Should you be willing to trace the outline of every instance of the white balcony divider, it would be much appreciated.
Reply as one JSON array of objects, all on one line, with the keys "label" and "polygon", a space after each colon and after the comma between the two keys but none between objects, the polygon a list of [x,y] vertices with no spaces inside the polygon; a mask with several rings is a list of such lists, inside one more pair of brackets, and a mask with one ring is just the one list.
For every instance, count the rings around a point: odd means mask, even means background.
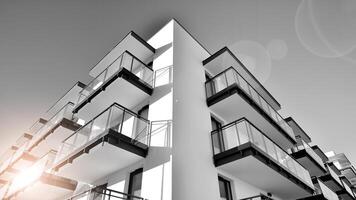
[{"label": "white balcony divider", "polygon": [[116,59],[104,70],[95,78],[84,88],[79,92],[79,96],[77,104],[78,105],[84,101],[87,97],[100,88],[105,82],[109,80],[115,75],[123,68],[127,69],[131,72],[141,80],[153,88],[153,70],[129,52],[125,51]]},{"label": "white balcony divider", "polygon": [[320,156],[317,154],[315,152],[310,146],[310,145],[306,143],[303,139],[299,138],[297,140],[297,146],[293,148],[293,152],[297,152],[301,150],[305,150],[318,164],[326,170],[324,163]]},{"label": "white balcony divider", "polygon": [[50,168],[54,160],[56,153],[56,151],[51,150],[41,158],[35,163],[28,168],[20,172],[13,180],[10,185],[7,195],[8,196],[12,195],[16,192],[25,188],[29,186],[41,176],[46,170]]},{"label": "white balcony divider", "polygon": [[319,180],[318,179],[318,183],[320,187],[322,193],[324,197],[328,199],[329,200],[339,200],[339,199],[336,193],[335,193],[331,190],[324,184]]},{"label": "white balcony divider", "polygon": [[249,96],[257,105],[281,127],[287,134],[293,138],[295,138],[292,128],[288,124],[280,115],[249,83],[232,67],[231,67],[226,70],[220,73],[211,79],[206,82],[206,94],[208,98],[223,90],[231,85],[235,84]]},{"label": "white balcony divider", "polygon": [[120,134],[124,135],[132,139],[132,143],[139,142],[148,146],[150,141],[149,132],[149,121],[141,117],[129,110],[125,108],[118,104],[114,103],[97,116],[80,128],[75,132],[63,141],[59,149],[59,153],[57,154],[56,163],[69,155],[78,149],[85,146],[94,140],[107,134],[109,129],[112,129],[116,131]]},{"label": "white balcony divider", "polygon": [[297,177],[306,184],[312,188],[314,188],[309,172],[296,161],[286,152],[266,136],[258,129],[246,119],[243,118],[241,119],[226,125],[216,130],[212,131],[212,135],[213,151],[215,155],[246,143],[250,142],[258,147],[262,151],[269,155],[272,159],[282,167]]},{"label": "white balcony divider", "polygon": [[70,120],[72,119],[73,115],[72,111],[74,107],[74,103],[70,102],[69,102],[65,105],[55,114],[39,129],[33,135],[32,141],[31,139],[29,142],[28,148],[32,148],[35,143],[52,129],[59,123],[60,123],[63,118],[66,118]]}]

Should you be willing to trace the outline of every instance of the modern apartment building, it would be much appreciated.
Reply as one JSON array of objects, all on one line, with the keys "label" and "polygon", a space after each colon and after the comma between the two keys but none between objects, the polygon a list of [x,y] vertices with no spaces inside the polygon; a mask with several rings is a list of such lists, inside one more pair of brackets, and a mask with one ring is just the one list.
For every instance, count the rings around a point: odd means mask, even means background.
[{"label": "modern apartment building", "polygon": [[353,179],[346,175],[343,167],[339,167],[332,158],[328,158],[318,146],[311,144],[311,139],[292,117],[284,118],[278,112],[282,107],[276,100],[227,47],[211,54],[182,26],[175,20],[171,20],[148,40],[144,40],[134,32],[130,32],[89,71],[92,81],[87,84],[78,82],[71,88],[25,133],[4,153],[0,168],[0,198],[5,199],[56,199],[85,200],[89,199],[172,200],[258,200],[325,199],[330,200],[343,199],[355,199]]}]

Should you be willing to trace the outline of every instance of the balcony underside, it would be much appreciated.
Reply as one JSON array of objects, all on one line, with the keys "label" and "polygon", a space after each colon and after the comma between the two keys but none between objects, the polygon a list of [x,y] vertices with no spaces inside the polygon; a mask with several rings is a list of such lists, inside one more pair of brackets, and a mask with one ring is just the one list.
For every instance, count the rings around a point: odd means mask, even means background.
[{"label": "balcony underside", "polygon": [[33,164],[33,163],[37,161],[37,157],[27,152],[23,152],[21,156],[11,164],[11,168],[15,169],[16,170],[21,170],[26,168]]},{"label": "balcony underside", "polygon": [[39,157],[43,155],[46,152],[48,152],[53,149],[57,149],[60,145],[63,140],[68,137],[76,130],[80,128],[81,126],[73,121],[69,120],[70,119],[63,118],[60,123],[54,127],[40,138],[39,139],[30,149],[31,154],[35,155]]},{"label": "balcony underside", "polygon": [[125,51],[129,51],[139,59],[145,62],[149,60],[153,55],[155,53],[155,49],[133,31],[132,31],[126,35],[116,46],[95,65],[95,67],[91,69],[89,73],[92,77],[96,77],[99,74],[108,66],[118,57]]},{"label": "balcony underside", "polygon": [[74,108],[73,112],[76,113],[80,111],[80,116],[84,116],[85,120],[89,120],[98,114],[103,110],[109,106],[114,102],[129,108],[136,105],[143,100],[152,94],[153,90],[149,85],[143,82],[136,76],[123,67],[117,74],[112,77],[106,82]]},{"label": "balcony underside", "polygon": [[27,200],[35,200],[33,199],[39,200],[60,199],[65,196],[71,195],[76,188],[77,184],[77,182],[69,179],[57,176],[52,174],[44,173],[36,182],[32,183],[29,187],[10,196],[8,199],[12,199],[12,198],[16,199]]},{"label": "balcony underside", "polygon": [[277,163],[266,154],[259,150],[254,144],[247,143],[221,153],[214,156],[215,165],[220,169],[246,182],[263,190],[271,193],[284,199],[295,199],[299,197],[308,196],[313,193],[313,189],[311,188]]},{"label": "balcony underside", "polygon": [[343,186],[337,181],[332,177],[330,173],[327,173],[319,177],[320,180],[334,192],[336,193],[337,192],[343,189]]},{"label": "balcony underside", "polygon": [[316,194],[318,195],[308,196],[310,197],[300,198],[296,200],[329,200],[322,194]]},{"label": "balcony underside", "polygon": [[320,165],[313,157],[309,155],[305,149],[301,149],[303,150],[300,150],[291,154],[304,168],[308,169],[309,172],[311,176],[316,176],[316,177],[324,174],[327,173],[327,170],[321,166]]},{"label": "balcony underside", "polygon": [[73,153],[55,167],[58,172],[57,174],[61,176],[85,182],[90,183],[100,178],[108,175],[120,169],[122,169],[143,159],[147,155],[148,147],[142,143],[134,144],[131,142],[131,138],[116,132],[110,129],[108,133],[103,137],[99,137],[92,142],[81,148]]},{"label": "balcony underside", "polygon": [[270,138],[277,143],[283,148],[287,149],[292,147],[296,142],[294,138],[289,135],[268,115],[243,91],[236,84],[230,86],[212,96],[207,99],[207,103],[211,110],[215,113],[221,117],[223,117],[226,121],[230,122],[236,119],[239,119],[244,117],[248,119],[255,125],[260,129]]}]

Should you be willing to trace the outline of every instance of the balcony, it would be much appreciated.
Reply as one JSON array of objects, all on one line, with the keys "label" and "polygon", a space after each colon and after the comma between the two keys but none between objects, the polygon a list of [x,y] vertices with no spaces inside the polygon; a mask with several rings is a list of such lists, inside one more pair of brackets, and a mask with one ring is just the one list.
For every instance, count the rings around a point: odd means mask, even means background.
[{"label": "balcony", "polygon": [[131,195],[117,191],[106,188],[98,187],[92,189],[79,194],[78,194],[66,199],[67,200],[92,200],[96,199],[119,200],[147,200],[145,199],[137,196]]},{"label": "balcony", "polygon": [[205,85],[206,86],[207,104],[213,112],[228,121],[231,121],[238,118],[246,117],[251,120],[254,124],[260,128],[274,141],[281,145],[285,149],[291,148],[296,143],[294,134],[292,129],[279,114],[255,89],[232,67],[231,67],[207,81]]},{"label": "balcony", "polygon": [[343,189],[343,185],[340,179],[338,173],[337,175],[337,170],[335,166],[331,163],[327,163],[326,166],[328,172],[320,176],[319,177],[320,180],[334,192],[337,192]]},{"label": "balcony", "polygon": [[343,200],[354,200],[355,198],[354,194],[351,188],[351,185],[345,177],[341,177],[340,179],[342,183],[343,187],[342,189],[336,192],[339,197]]},{"label": "balcony", "polygon": [[8,156],[6,158],[2,163],[0,167],[0,178],[3,179],[6,175],[6,179],[10,179],[14,177],[13,175],[7,175],[5,174],[12,173],[16,173],[21,170],[33,164],[37,159],[37,157],[33,155],[29,152],[27,150],[30,140],[28,140],[24,142],[21,142],[19,146],[15,147],[12,147],[12,149]]},{"label": "balcony", "polygon": [[204,66],[210,73],[214,75],[220,73],[220,72],[225,70],[230,67],[232,67],[250,84],[260,95],[276,110],[280,110],[281,106],[280,105],[277,101],[264,87],[251,73],[244,65],[227,47],[224,47],[203,61]]},{"label": "balcony", "polygon": [[273,199],[262,194],[256,196],[240,199],[241,200],[273,200]]},{"label": "balcony", "polygon": [[292,148],[291,151],[291,155],[309,171],[312,176],[318,176],[322,175],[327,172],[327,169],[325,168],[323,160],[317,155],[314,151],[303,139],[299,138],[298,137],[296,147]]},{"label": "balcony", "polygon": [[233,175],[242,180],[263,190],[271,193],[283,199],[293,199],[303,196],[307,196],[313,193],[314,187],[310,177],[309,172],[305,169],[286,152],[271,140],[250,122],[246,118],[240,119],[211,132],[214,156],[214,162],[215,166],[229,174]]},{"label": "balcony", "polygon": [[89,122],[83,126],[70,136],[63,141],[56,159],[54,169],[59,172],[55,174],[65,177],[85,182],[90,183],[99,178],[112,173],[139,161],[146,157],[150,140],[149,127],[149,121],[141,117],[129,110],[118,104],[114,103]]},{"label": "balcony", "polygon": [[65,195],[71,194],[75,189],[77,185],[76,181],[71,180],[51,174],[49,169],[55,157],[56,151],[50,151],[41,158],[34,164],[25,170],[21,171],[14,179],[10,184],[6,194],[6,199],[20,199],[25,200],[38,199],[45,194],[46,199],[57,199]]},{"label": "balcony", "polygon": [[331,190],[318,179],[317,178],[313,178],[313,182],[315,186],[315,193],[311,196],[305,198],[297,199],[300,200],[339,200],[338,195],[334,192]]},{"label": "balcony", "polygon": [[72,112],[76,113],[80,111],[81,116],[85,116],[90,119],[91,118],[102,110],[109,106],[113,101],[118,103],[127,107],[132,107],[143,101],[145,99],[153,93],[153,70],[129,52],[127,50],[119,56],[104,70],[85,87],[79,94],[78,103]]},{"label": "balcony", "polygon": [[71,102],[68,102],[53,115],[43,126],[33,133],[33,137],[28,146],[28,150],[31,154],[41,157],[43,154],[43,152],[47,152],[52,149],[56,149],[60,144],[61,140],[62,141],[70,135],[81,126],[74,121],[72,111],[75,105]]}]

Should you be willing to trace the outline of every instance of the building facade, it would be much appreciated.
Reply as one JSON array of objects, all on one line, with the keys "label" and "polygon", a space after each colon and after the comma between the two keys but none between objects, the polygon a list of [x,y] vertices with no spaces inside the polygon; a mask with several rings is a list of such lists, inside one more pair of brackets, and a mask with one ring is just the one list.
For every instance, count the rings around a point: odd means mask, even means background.
[{"label": "building facade", "polygon": [[340,171],[344,171],[316,145],[311,145],[311,139],[292,117],[284,118],[278,112],[282,107],[276,100],[227,47],[211,54],[182,26],[175,20],[171,20],[147,41],[131,31],[89,71],[92,81],[87,84],[78,82],[60,99],[24,134],[4,153],[0,169],[0,178],[1,182],[0,197],[4,199],[75,199],[190,200],[202,199],[207,200],[243,200],[338,199],[355,199],[353,180]]}]

